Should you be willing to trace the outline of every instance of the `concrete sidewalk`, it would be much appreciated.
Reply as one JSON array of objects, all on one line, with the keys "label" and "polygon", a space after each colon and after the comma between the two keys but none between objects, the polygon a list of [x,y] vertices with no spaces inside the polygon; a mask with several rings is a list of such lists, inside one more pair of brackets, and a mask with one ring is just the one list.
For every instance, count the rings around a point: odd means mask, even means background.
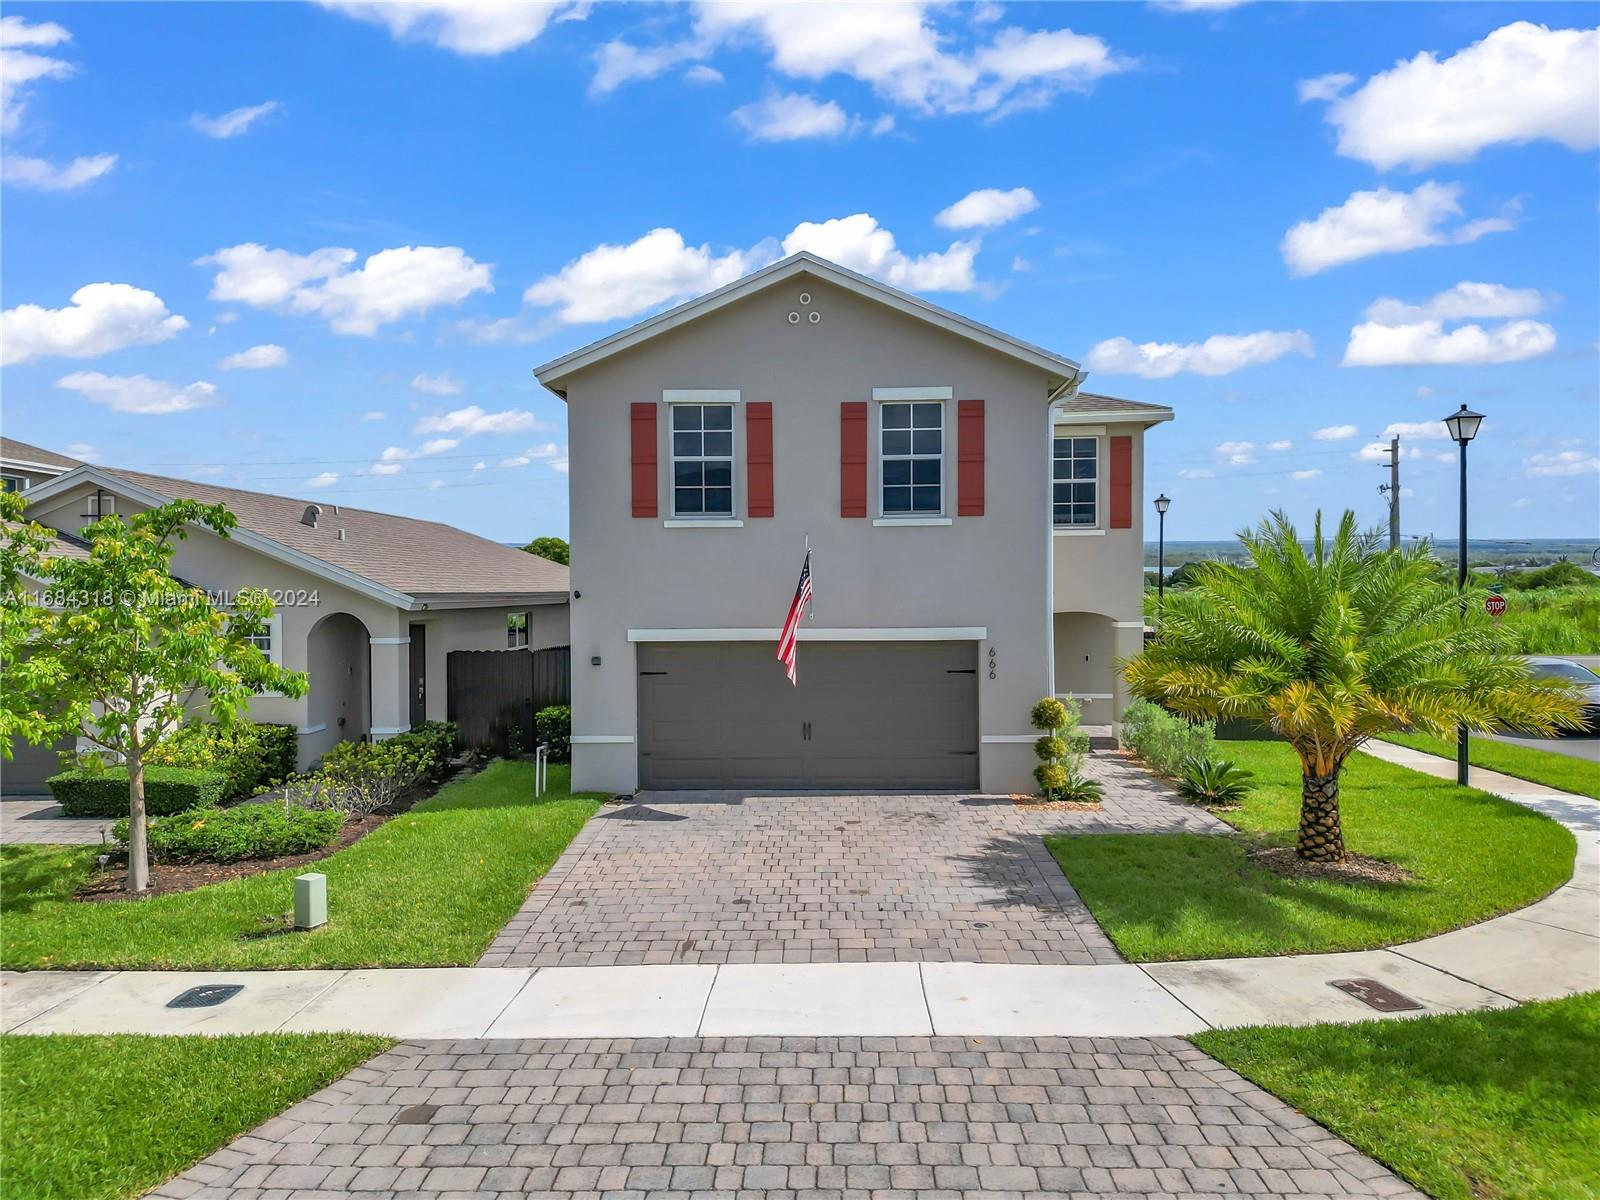
[{"label": "concrete sidewalk", "polygon": [[[355,1030],[407,1039],[803,1036],[1001,1036],[1162,1037],[1243,1024],[1297,1025],[1488,1009],[1600,989],[1600,803],[1474,768],[1473,783],[1551,816],[1573,830],[1579,846],[1572,880],[1548,897],[1513,913],[1416,942],[1374,951],[1148,964],[1058,965],[914,962],[464,968],[256,972],[0,972],[0,1029],[13,1033],[215,1033]],[[1330,985],[1337,980],[1377,980],[1417,1002],[1419,1009],[1386,1014]],[[178,1010],[165,1006],[181,992],[200,983],[240,983],[245,990],[216,1008]],[[1448,778],[1453,763],[1401,747],[1374,742],[1368,752],[1387,761]]]}]

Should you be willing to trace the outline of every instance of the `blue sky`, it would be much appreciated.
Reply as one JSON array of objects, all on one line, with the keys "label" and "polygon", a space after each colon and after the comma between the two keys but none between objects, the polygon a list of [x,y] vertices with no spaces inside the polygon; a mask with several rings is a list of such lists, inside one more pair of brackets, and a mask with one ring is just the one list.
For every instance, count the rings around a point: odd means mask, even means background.
[{"label": "blue sky", "polygon": [[1600,83],[1596,4],[724,6],[147,4],[11,5],[4,19],[3,422],[9,436],[127,466],[441,519],[504,541],[566,530],[565,411],[530,375],[538,363],[803,246],[1089,364],[1092,390],[1172,405],[1179,416],[1149,440],[1147,489],[1172,495],[1172,538],[1220,537],[1280,504],[1297,517],[1353,505],[1372,524],[1385,518],[1369,443],[1404,426],[1404,532],[1454,535],[1455,470],[1437,418],[1464,402],[1490,417],[1473,451],[1474,537],[1600,535]]}]

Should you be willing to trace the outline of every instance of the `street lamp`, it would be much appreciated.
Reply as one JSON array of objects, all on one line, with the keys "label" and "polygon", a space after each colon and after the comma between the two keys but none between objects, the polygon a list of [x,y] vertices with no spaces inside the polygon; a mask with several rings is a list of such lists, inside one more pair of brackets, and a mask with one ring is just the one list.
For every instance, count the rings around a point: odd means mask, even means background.
[{"label": "street lamp", "polygon": [[[1468,531],[1467,468],[1467,446],[1477,434],[1484,419],[1483,415],[1468,409],[1463,403],[1457,411],[1443,419],[1449,435],[1459,445],[1459,474],[1458,590],[1464,593],[1468,575],[1467,535]],[[1466,724],[1461,721],[1458,725],[1457,754],[1457,782],[1464,787],[1469,783],[1469,736]]]},{"label": "street lamp", "polygon": [[1164,598],[1165,571],[1164,566],[1164,517],[1172,501],[1162,493],[1153,502],[1158,515],[1158,617]]}]

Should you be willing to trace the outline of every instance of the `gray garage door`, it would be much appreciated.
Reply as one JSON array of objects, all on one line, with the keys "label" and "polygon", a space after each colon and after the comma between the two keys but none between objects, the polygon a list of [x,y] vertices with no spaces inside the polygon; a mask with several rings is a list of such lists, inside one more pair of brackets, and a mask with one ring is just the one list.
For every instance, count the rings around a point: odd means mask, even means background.
[{"label": "gray garage door", "polygon": [[975,789],[978,769],[976,643],[926,643],[804,642],[799,647],[798,686],[791,686],[768,643],[643,644],[638,647],[641,786],[646,788]]},{"label": "gray garage door", "polygon": [[48,778],[60,772],[60,752],[72,750],[76,743],[75,737],[67,737],[56,743],[42,747],[19,741],[13,745],[13,759],[0,764],[0,794],[7,797],[48,796],[49,790],[45,783]]}]

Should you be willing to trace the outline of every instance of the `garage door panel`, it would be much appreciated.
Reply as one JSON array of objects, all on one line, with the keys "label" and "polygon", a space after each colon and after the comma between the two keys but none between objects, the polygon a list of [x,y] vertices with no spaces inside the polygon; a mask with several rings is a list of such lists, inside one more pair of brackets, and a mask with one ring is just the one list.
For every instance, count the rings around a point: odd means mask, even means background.
[{"label": "garage door panel", "polygon": [[974,643],[802,643],[799,652],[799,686],[789,684],[768,643],[645,644],[638,647],[641,785],[648,787],[951,789],[977,786],[977,651]]}]

